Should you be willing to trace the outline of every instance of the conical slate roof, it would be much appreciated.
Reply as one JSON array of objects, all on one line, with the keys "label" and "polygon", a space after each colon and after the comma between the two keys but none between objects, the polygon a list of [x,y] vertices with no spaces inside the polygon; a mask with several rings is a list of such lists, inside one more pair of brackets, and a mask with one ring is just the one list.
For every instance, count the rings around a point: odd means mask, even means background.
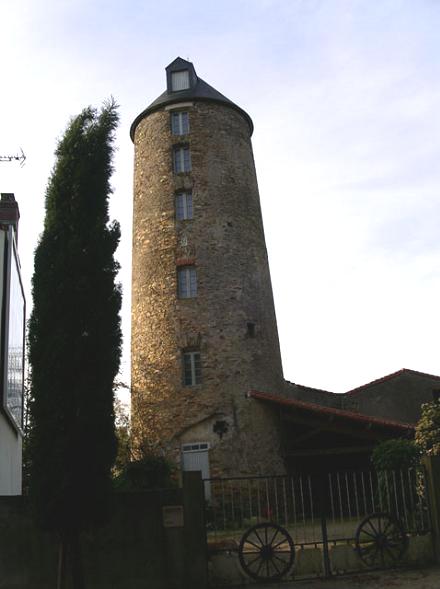
[{"label": "conical slate roof", "polygon": [[[203,101],[219,103],[226,105],[236,110],[245,118],[249,125],[251,135],[253,131],[253,124],[249,115],[241,108],[204,81],[196,75],[194,67],[192,63],[183,59],[178,57],[166,68],[167,74],[167,90],[164,92],[136,117],[131,126],[130,131],[131,140],[134,140],[134,135],[136,128],[140,121],[151,113],[167,105],[183,102],[192,101]],[[190,76],[190,88],[178,91],[171,91],[170,84],[170,76],[172,72],[182,71],[189,70]]]}]

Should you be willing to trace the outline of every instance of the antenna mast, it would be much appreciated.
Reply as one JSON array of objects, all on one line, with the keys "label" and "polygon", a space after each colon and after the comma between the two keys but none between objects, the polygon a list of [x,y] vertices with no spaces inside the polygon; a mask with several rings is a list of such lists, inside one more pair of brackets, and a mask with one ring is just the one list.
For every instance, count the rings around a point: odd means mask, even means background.
[{"label": "antenna mast", "polygon": [[26,157],[22,149],[20,148],[21,153],[14,155],[0,155],[0,162],[7,162],[18,161],[20,162],[20,166],[23,167],[24,163],[25,163]]}]

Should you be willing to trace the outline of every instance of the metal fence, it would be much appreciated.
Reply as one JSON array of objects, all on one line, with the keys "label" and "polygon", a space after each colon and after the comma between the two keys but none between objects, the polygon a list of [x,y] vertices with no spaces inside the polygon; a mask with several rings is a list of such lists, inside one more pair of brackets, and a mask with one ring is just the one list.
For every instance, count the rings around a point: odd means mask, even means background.
[{"label": "metal fence", "polygon": [[400,522],[408,534],[423,534],[430,530],[430,525],[425,476],[423,469],[412,468],[400,471],[346,471],[317,476],[296,474],[291,476],[249,477],[239,477],[224,479],[207,479],[204,486],[210,488],[206,515],[208,539],[229,541],[229,548],[235,544],[247,528],[260,522],[271,521],[286,528],[297,546],[323,543],[323,518],[327,527],[328,540],[337,541],[353,539],[360,522],[371,513],[380,512],[389,514]]}]

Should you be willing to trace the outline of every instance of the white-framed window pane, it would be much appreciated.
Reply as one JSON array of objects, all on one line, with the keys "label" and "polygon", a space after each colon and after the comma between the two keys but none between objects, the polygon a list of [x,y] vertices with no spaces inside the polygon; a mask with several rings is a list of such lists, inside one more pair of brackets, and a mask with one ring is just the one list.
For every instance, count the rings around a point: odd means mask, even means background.
[{"label": "white-framed window pane", "polygon": [[172,91],[178,91],[187,89],[190,87],[189,80],[189,71],[187,70],[177,72],[173,72],[171,75],[171,85]]},{"label": "white-framed window pane", "polygon": [[183,362],[183,384],[186,386],[193,386],[201,383],[201,359],[200,352],[196,351],[192,351],[190,352],[184,352],[182,356]]},{"label": "white-framed window pane", "polygon": [[189,133],[189,112],[173,112],[171,115],[171,121],[172,133],[176,135],[184,135]]},{"label": "white-framed window pane", "polygon": [[193,218],[192,193],[190,192],[184,192],[176,194],[176,220],[185,220]]},{"label": "white-framed window pane", "polygon": [[184,271],[179,269],[178,274],[178,294],[180,298],[186,298],[188,295],[186,285],[186,275]]},{"label": "white-framed window pane", "polygon": [[197,280],[196,271],[195,267],[192,266],[188,267],[178,268],[178,294],[179,298],[191,298],[197,296]]},{"label": "white-framed window pane", "polygon": [[184,148],[183,151],[183,161],[184,171],[188,171],[191,169],[190,156],[190,152],[189,148]]},{"label": "white-framed window pane", "polygon": [[174,149],[174,169],[175,173],[177,173],[181,172],[181,166],[180,149]]},{"label": "white-framed window pane", "polygon": [[194,377],[194,384],[199,384],[201,381],[201,360],[200,353],[194,353],[193,357],[194,363],[193,361]]},{"label": "white-framed window pane", "polygon": [[187,193],[186,196],[186,218],[188,219],[192,219],[193,217],[193,208],[192,193]]},{"label": "white-framed window pane", "polygon": [[182,220],[186,219],[185,212],[185,193],[181,193],[176,195],[175,205],[176,209],[176,219],[178,220]]},{"label": "white-framed window pane", "polygon": [[191,170],[191,164],[190,151],[188,146],[183,146],[174,148],[174,169],[175,173],[188,172]]},{"label": "white-framed window pane", "polygon": [[184,376],[184,385],[189,386],[193,384],[192,379],[192,369],[191,354],[186,352],[183,356]]},{"label": "white-framed window pane", "polygon": [[196,296],[197,292],[197,288],[196,275],[195,269],[191,269],[189,273],[189,287],[190,295],[192,296]]}]

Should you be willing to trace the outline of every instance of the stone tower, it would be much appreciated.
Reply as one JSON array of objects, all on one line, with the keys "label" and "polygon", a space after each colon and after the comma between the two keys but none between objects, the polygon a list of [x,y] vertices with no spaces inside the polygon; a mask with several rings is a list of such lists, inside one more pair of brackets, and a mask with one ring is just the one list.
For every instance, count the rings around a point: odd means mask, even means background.
[{"label": "stone tower", "polygon": [[274,306],[251,141],[253,125],[247,113],[198,77],[192,63],[177,57],[166,69],[167,90],[135,119],[131,127],[131,135],[135,148],[132,299],[132,406],[133,434],[138,446],[159,448],[189,469],[199,467],[210,476],[282,472],[283,466],[279,457],[278,428],[271,413],[246,395],[252,389],[269,392],[281,392],[284,386]]}]

